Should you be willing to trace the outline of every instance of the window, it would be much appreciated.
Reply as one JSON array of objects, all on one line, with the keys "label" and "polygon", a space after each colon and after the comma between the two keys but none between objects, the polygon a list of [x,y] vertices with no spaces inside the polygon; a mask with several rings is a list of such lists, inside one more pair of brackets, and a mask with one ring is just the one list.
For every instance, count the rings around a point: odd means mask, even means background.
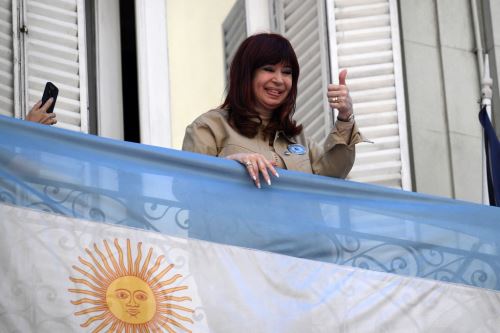
[{"label": "window", "polygon": [[294,47],[301,67],[301,76],[299,80],[296,117],[299,123],[303,124],[307,135],[319,142],[328,134],[333,123],[326,96],[326,85],[330,82],[338,82],[338,70],[344,68],[348,70],[348,83],[353,100],[357,123],[364,135],[375,143],[362,143],[357,146],[356,162],[348,178],[353,180],[411,190],[407,137],[399,44],[398,18],[395,0],[272,0],[272,12],[274,29],[288,38]]},{"label": "window", "polygon": [[0,33],[1,52],[0,57],[2,80],[0,84],[0,114],[19,117],[24,117],[32,106],[40,99],[46,82],[51,81],[60,89],[56,107],[58,118],[58,127],[84,132],[88,132],[87,89],[87,72],[85,30],[85,9],[83,0],[18,0],[12,1],[0,0],[0,22],[2,29]]}]

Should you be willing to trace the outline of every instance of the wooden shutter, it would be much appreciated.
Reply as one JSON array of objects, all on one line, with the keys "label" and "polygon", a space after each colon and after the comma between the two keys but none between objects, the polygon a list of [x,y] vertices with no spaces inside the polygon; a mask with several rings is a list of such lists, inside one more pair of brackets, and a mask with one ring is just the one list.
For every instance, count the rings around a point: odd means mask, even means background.
[{"label": "wooden shutter", "polygon": [[246,25],[246,21],[245,0],[238,0],[233,6],[223,23],[224,54],[226,76],[229,72],[229,67],[234,56],[238,48],[247,36]]},{"label": "wooden shutter", "polygon": [[0,0],[0,114],[13,117],[15,114],[14,79],[14,47],[13,24],[13,18],[15,18],[12,9],[12,0]]},{"label": "wooden shutter", "polygon": [[55,108],[58,118],[57,126],[77,131],[88,132],[87,102],[86,62],[84,0],[26,0],[23,12],[24,16],[24,23],[29,31],[23,36],[24,42],[24,62],[25,98],[28,108],[40,99],[46,82],[51,80],[59,89],[59,94]]},{"label": "wooden shutter", "polygon": [[299,61],[300,69],[300,75],[298,85],[298,94],[296,106],[296,112],[294,118],[303,125],[305,134],[317,142],[323,141],[330,131],[332,123],[331,116],[331,111],[328,105],[326,94],[329,75],[327,44],[325,5],[323,0],[275,0],[273,4],[275,30],[287,37],[293,46]]},{"label": "wooden shutter", "polygon": [[400,57],[396,3],[388,0],[335,0],[333,14],[329,19],[331,32],[334,42],[332,47],[333,59],[337,59],[337,68],[348,69],[348,83],[353,100],[357,124],[365,136],[374,143],[362,143],[357,146],[356,161],[348,179],[400,188],[411,189],[406,133],[406,127]]}]

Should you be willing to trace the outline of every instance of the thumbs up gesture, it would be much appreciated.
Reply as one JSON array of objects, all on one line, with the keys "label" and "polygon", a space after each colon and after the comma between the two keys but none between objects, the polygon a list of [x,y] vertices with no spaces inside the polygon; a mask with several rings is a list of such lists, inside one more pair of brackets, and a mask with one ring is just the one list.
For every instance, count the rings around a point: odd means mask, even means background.
[{"label": "thumbs up gesture", "polygon": [[337,118],[342,121],[348,121],[351,116],[353,112],[352,104],[352,100],[350,96],[349,91],[346,85],[347,70],[343,69],[339,74],[339,84],[329,84],[327,94],[328,100],[330,107],[337,109],[339,113]]}]

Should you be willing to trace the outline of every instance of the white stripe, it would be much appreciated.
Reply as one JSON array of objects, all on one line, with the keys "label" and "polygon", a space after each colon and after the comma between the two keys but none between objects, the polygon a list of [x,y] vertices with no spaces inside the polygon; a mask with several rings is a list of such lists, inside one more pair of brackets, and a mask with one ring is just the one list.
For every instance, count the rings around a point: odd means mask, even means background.
[{"label": "white stripe", "polygon": [[[146,258],[146,249],[153,248],[153,263],[160,254],[165,255],[165,262],[176,265],[162,280],[179,273],[183,277],[171,286],[187,285],[188,289],[170,295],[188,295],[193,300],[178,303],[195,310],[193,315],[188,314],[194,323],[182,323],[195,332],[455,332],[494,332],[500,323],[500,292],[425,279],[412,278],[301,259],[259,251],[194,240],[188,240],[154,233],[68,218],[11,206],[0,205],[0,261],[4,275],[0,282],[0,309],[0,330],[30,332],[81,331],[79,325],[97,313],[75,317],[74,312],[90,307],[88,305],[74,306],[69,302],[79,298],[67,290],[83,286],[68,280],[78,275],[72,266],[86,267],[79,262],[78,257],[91,261],[86,248],[100,260],[93,247],[94,243],[104,252],[103,239],[111,245],[116,238],[125,250],[126,238],[130,240],[135,259],[137,242],[142,242],[142,257]],[[94,330],[102,320],[98,320],[89,327]]]}]

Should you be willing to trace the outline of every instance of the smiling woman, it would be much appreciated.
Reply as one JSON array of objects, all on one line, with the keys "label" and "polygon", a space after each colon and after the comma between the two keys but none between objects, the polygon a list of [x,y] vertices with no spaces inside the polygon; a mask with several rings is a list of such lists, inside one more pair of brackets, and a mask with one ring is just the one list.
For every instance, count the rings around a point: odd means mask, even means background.
[{"label": "smiling woman", "polygon": [[266,65],[261,68],[257,69],[253,83],[253,91],[255,95],[256,107],[261,115],[267,115],[269,120],[271,117],[274,109],[278,108],[284,102],[290,91],[292,83],[292,70],[290,66],[282,63],[279,63],[275,65]]},{"label": "smiling woman", "polygon": [[249,37],[240,46],[235,55],[230,69],[228,94],[223,104],[217,109],[212,110],[198,117],[186,130],[182,149],[234,160],[243,164],[257,187],[261,187],[260,176],[271,186],[270,174],[279,177],[277,168],[287,169],[335,177],[345,178],[353,166],[355,155],[355,144],[361,142],[362,138],[352,116],[352,103],[345,81],[347,71],[340,72],[338,85],[329,85],[327,93],[330,106],[338,109],[339,115],[330,134],[321,146],[305,137],[301,125],[297,124],[293,119],[297,94],[297,84],[300,70],[296,55],[289,41],[281,35],[265,33]]}]

